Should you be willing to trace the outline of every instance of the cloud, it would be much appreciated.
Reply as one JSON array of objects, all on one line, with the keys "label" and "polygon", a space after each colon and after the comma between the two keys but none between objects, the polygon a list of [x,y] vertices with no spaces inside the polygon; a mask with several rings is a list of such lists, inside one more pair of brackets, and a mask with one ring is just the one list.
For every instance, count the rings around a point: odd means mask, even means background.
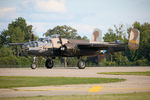
[{"label": "cloud", "polygon": [[30,2],[31,4],[31,1],[30,0],[26,0],[22,2],[22,6],[28,6]]},{"label": "cloud", "polygon": [[65,0],[46,0],[48,1],[40,0],[36,0],[36,7],[39,11],[40,10],[48,12],[66,12]]},{"label": "cloud", "polygon": [[103,30],[107,29],[106,28],[105,26],[95,25],[88,24],[76,23],[70,23],[72,24],[67,24],[76,29],[77,29],[77,30],[79,34],[79,35],[84,36],[84,35],[88,37],[90,39],[95,28],[97,28],[101,30],[103,34]]},{"label": "cloud", "polygon": [[64,22],[73,20],[74,16],[70,14],[65,13],[67,14],[58,13],[60,14],[48,13],[34,13],[29,15],[30,17],[30,19],[31,17],[33,21],[37,21],[40,22],[38,21],[45,22],[57,22],[61,23],[63,21]]},{"label": "cloud", "polygon": [[99,26],[87,24],[75,23],[60,23],[62,24],[58,23],[53,23],[49,22],[51,23],[47,22],[29,22],[27,23],[33,25],[33,29],[34,33],[38,35],[40,37],[42,37],[43,33],[44,33],[49,29],[53,29],[55,26],[60,25],[66,25],[71,26],[71,27],[76,29],[78,34],[81,36],[86,36],[90,39],[91,39],[92,33],[96,27],[97,28],[98,28],[103,31],[104,28],[105,30],[105,27],[103,26]]},{"label": "cloud", "polygon": [[15,13],[16,9],[15,7],[10,8],[6,7],[8,8],[0,8],[0,18],[10,17],[8,18],[12,17],[9,15],[13,15],[11,14]]},{"label": "cloud", "polygon": [[52,28],[51,29],[54,27],[52,23],[40,22],[27,22],[28,24],[33,26],[33,31],[37,36],[42,37],[43,37],[43,33],[45,33],[48,29]]}]

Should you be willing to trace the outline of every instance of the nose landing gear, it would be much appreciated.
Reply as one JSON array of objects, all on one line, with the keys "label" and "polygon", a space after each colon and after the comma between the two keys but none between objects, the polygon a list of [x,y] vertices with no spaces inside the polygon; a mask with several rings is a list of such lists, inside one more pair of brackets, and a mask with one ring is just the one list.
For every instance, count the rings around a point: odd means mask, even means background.
[{"label": "nose landing gear", "polygon": [[[53,68],[54,64],[52,59],[48,58],[45,63],[46,68],[49,69]],[[36,57],[33,57],[33,63],[31,65],[31,69],[36,69],[37,67],[35,63],[36,61]]]},{"label": "nose landing gear", "polygon": [[36,69],[36,67],[37,67],[35,63],[36,61],[36,57],[33,57],[33,62],[31,66],[32,69]]}]

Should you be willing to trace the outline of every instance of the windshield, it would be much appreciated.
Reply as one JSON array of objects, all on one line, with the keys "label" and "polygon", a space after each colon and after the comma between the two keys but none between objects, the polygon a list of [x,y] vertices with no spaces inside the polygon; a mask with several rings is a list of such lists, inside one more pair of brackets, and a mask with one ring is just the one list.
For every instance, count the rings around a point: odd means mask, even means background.
[{"label": "windshield", "polygon": [[49,43],[53,42],[50,40],[52,39],[47,38],[39,38],[38,41]]},{"label": "windshield", "polygon": [[38,41],[44,41],[46,39],[44,38],[39,38]]},{"label": "windshield", "polygon": [[30,47],[38,47],[38,43],[36,42],[31,42],[29,43]]}]

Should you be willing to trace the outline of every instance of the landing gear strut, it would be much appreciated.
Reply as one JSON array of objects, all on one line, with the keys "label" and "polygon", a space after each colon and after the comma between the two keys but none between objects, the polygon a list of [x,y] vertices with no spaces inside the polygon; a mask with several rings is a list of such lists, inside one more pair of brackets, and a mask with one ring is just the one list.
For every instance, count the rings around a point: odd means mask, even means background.
[{"label": "landing gear strut", "polygon": [[36,69],[36,63],[35,65],[36,59],[36,57],[33,57],[33,62],[31,66],[32,69]]},{"label": "landing gear strut", "polygon": [[51,69],[52,68],[54,64],[52,59],[47,59],[45,63],[45,65],[47,69]]},{"label": "landing gear strut", "polygon": [[80,59],[77,66],[78,66],[79,69],[85,69],[86,65],[85,67],[85,61],[81,59]]}]

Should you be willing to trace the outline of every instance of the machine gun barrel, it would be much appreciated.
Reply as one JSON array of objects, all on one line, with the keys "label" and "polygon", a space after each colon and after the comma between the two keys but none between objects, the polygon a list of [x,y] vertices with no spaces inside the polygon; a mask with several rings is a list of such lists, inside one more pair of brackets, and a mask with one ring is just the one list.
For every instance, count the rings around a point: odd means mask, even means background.
[{"label": "machine gun barrel", "polygon": [[24,43],[9,43],[9,45],[13,46],[18,45],[24,45]]}]

